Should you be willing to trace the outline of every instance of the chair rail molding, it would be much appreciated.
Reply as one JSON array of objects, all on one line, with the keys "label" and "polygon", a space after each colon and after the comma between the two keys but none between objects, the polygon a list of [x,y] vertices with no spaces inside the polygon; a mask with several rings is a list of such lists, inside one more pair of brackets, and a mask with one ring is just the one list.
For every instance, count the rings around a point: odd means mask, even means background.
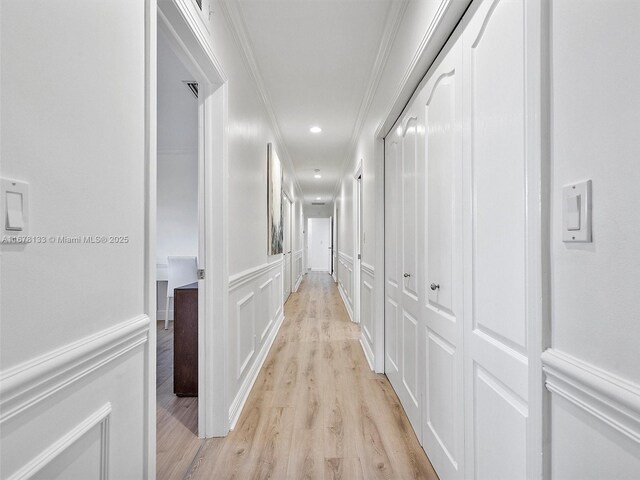
[{"label": "chair rail molding", "polygon": [[621,378],[612,373],[587,363],[568,354],[554,349],[548,349],[542,355],[543,370],[546,375],[545,385],[549,391],[564,398],[573,404],[629,438],[640,445],[640,385]]},{"label": "chair rail molding", "polygon": [[144,345],[148,340],[150,321],[148,315],[139,315],[129,320],[64,346],[51,352],[8,369],[0,373],[0,425],[9,419],[31,407],[139,346]]},{"label": "chair rail molding", "polygon": [[260,265],[230,276],[229,279],[229,291],[233,291],[242,286],[261,276],[265,273],[282,266],[283,264],[283,260],[281,256],[278,260]]}]

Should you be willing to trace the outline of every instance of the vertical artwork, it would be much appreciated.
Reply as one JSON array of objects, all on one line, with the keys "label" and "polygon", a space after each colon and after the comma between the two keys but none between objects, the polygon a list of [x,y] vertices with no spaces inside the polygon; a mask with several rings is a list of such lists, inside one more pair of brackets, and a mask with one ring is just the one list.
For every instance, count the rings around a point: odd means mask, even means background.
[{"label": "vertical artwork", "polygon": [[282,208],[282,170],[281,163],[271,143],[268,143],[267,165],[268,197],[267,201],[268,223],[268,249],[270,255],[274,255],[283,253],[283,223],[282,219],[283,215]]}]

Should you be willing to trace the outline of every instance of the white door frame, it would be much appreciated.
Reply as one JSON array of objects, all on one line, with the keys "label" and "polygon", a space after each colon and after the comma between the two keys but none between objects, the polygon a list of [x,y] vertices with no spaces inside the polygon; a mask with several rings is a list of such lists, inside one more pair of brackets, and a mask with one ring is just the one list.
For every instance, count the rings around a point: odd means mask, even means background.
[{"label": "white door frame", "polygon": [[[289,228],[288,237],[288,242],[289,252],[285,252],[283,247],[283,269],[286,268],[286,255],[289,255],[289,295],[294,292],[293,265],[293,220],[294,202],[290,198],[288,194],[284,190],[282,194],[284,199],[289,203],[288,214],[288,222]],[[284,301],[288,300],[288,296]],[[283,282],[284,280],[284,274],[283,276]],[[283,290],[284,293],[284,287]]]},{"label": "white door frame", "polygon": [[363,170],[362,159],[360,159],[353,174],[353,207],[354,247],[353,256],[354,268],[353,318],[354,323],[360,323],[361,300],[360,296],[361,290],[361,277],[362,223],[362,178]]},{"label": "white door frame", "polygon": [[[226,76],[208,41],[209,33],[202,13],[196,10],[195,3],[187,0],[157,0],[146,0],[146,119],[146,202],[145,248],[146,256],[145,294],[147,312],[155,325],[156,297],[156,261],[155,256],[157,201],[157,153],[156,149],[157,129],[157,73],[157,36],[159,28],[166,35],[175,51],[199,83],[199,208],[201,238],[201,252],[206,251],[206,256],[199,258],[199,268],[205,269],[205,278],[199,286],[199,374],[198,429],[200,437],[225,436],[229,430],[226,372],[228,325],[228,239],[222,232],[227,232],[227,189],[226,182],[228,166],[226,129],[228,88]],[[147,401],[146,478],[155,479],[156,447],[156,329],[151,327],[147,361]]]}]

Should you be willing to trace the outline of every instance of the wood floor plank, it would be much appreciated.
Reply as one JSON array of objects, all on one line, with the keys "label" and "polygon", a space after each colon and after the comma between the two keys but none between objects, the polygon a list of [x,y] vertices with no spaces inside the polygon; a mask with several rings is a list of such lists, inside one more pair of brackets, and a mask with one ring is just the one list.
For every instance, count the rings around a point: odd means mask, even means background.
[{"label": "wood floor plank", "polygon": [[[235,428],[227,437],[193,442],[187,438],[189,429],[184,425],[194,421],[188,406],[182,411],[163,396],[164,405],[172,408],[173,421],[183,428],[158,426],[159,431],[173,438],[175,451],[170,455],[179,461],[170,469],[168,452],[163,452],[163,470],[158,469],[158,479],[173,478],[226,480],[231,479],[351,480],[410,479],[438,480],[416,437],[393,389],[384,375],[378,375],[370,370],[359,342],[360,327],[351,322],[335,284],[328,274],[312,273],[306,275],[297,293],[292,294],[285,307],[285,320],[266,359]],[[166,393],[171,384],[166,373],[157,386]]]}]

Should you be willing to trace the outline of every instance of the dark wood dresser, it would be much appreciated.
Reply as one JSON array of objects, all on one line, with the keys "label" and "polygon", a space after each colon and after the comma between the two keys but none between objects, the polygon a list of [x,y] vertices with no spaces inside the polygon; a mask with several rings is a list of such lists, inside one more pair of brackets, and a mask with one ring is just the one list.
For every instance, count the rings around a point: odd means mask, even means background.
[{"label": "dark wood dresser", "polygon": [[174,392],[177,396],[198,396],[198,282],[176,288],[174,292]]}]

